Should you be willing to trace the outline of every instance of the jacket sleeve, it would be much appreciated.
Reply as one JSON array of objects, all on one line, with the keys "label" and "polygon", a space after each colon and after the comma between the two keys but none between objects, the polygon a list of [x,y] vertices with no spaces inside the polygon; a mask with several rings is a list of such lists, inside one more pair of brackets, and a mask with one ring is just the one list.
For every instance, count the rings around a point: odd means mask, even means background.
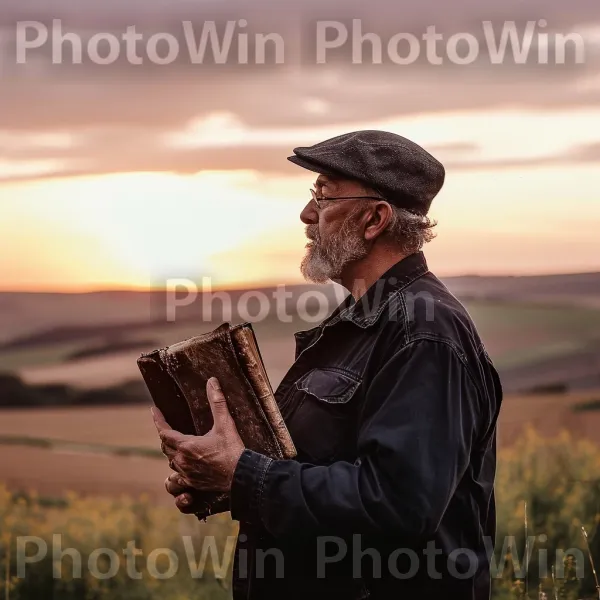
[{"label": "jacket sleeve", "polygon": [[426,339],[413,342],[395,353],[373,379],[366,393],[366,399],[359,423],[358,440],[359,459],[355,463],[337,462],[327,466],[316,466],[289,460],[275,460],[246,449],[236,467],[231,492],[231,518],[264,527],[272,536],[313,535],[394,534],[413,539],[429,537],[436,531],[450,499],[468,465],[480,418],[478,394],[470,374],[452,347],[445,342]]}]

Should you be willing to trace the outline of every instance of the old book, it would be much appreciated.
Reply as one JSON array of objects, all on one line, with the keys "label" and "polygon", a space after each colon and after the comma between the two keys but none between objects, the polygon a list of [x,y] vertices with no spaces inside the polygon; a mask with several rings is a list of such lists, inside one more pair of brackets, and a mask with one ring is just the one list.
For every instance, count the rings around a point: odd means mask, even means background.
[{"label": "old book", "polygon": [[[213,331],[142,355],[137,363],[154,403],[161,410],[170,426],[183,433],[193,435],[204,435],[212,428],[213,420],[206,392],[206,383],[212,375],[218,378],[227,401],[228,407],[242,439],[247,448],[277,459],[295,458],[296,450],[276,403],[251,324],[247,323],[234,326],[224,323]],[[202,519],[209,515],[229,510],[228,494],[209,492],[198,492],[197,496],[200,507],[197,516]]]}]

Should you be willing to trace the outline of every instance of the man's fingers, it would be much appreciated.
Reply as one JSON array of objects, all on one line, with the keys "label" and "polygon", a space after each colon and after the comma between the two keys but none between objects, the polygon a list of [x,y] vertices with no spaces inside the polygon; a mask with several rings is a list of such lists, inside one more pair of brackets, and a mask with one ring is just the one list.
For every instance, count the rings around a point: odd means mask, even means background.
[{"label": "man's fingers", "polygon": [[175,505],[182,513],[191,514],[195,512],[197,508],[193,494],[190,492],[191,487],[185,479],[180,475],[176,473],[172,473],[165,481],[165,487],[168,493],[172,495],[175,499]]},{"label": "man's fingers", "polygon": [[189,436],[173,429],[170,426],[166,421],[161,411],[154,406],[151,410],[154,420],[155,425],[159,434],[159,436],[163,444],[175,448],[182,442],[191,436]]},{"label": "man's fingers", "polygon": [[217,378],[211,377],[207,383],[207,394],[214,422],[214,430],[220,430],[231,418],[225,397],[221,389],[220,384]]},{"label": "man's fingers", "polygon": [[174,459],[178,452],[178,450],[164,443],[161,443],[161,451],[166,458],[170,460]]},{"label": "man's fingers", "polygon": [[187,440],[190,436],[171,429],[172,430],[164,430],[159,433],[160,438],[162,442],[165,447],[173,449],[177,449],[181,443]]},{"label": "man's fingers", "polygon": [[172,429],[165,419],[161,411],[154,406],[151,410],[155,425],[162,443],[162,451],[166,454],[164,446],[169,446],[176,449],[180,443],[189,437],[186,435]]},{"label": "man's fingers", "polygon": [[188,491],[191,487],[183,477],[178,473],[173,473],[165,480],[165,487],[167,492],[172,495],[176,497]]},{"label": "man's fingers", "polygon": [[195,512],[196,508],[194,505],[194,501],[192,495],[188,493],[183,493],[175,498],[175,503],[180,512],[188,514]]},{"label": "man's fingers", "polygon": [[155,425],[159,434],[163,431],[171,430],[172,429],[167,422],[162,413],[157,407],[152,407],[151,411]]}]

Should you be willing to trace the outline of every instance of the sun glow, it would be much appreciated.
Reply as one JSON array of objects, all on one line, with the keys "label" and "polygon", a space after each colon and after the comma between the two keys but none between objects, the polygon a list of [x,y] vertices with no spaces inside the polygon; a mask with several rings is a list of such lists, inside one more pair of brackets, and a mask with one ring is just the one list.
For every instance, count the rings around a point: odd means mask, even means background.
[{"label": "sun glow", "polygon": [[[298,266],[304,247],[303,225],[298,220],[315,174],[299,169],[295,175],[280,175],[248,171],[203,171],[195,175],[144,172],[51,179],[0,184],[0,288],[69,290],[162,287],[169,278],[200,278],[210,276],[217,287],[300,281]],[[449,148],[443,162],[469,161],[470,168],[449,167],[444,188],[432,206],[432,216],[439,221],[438,238],[427,248],[432,266],[443,274],[478,273],[522,273],[597,270],[600,245],[597,226],[600,221],[600,172],[594,162],[579,161],[576,151],[594,153],[600,110],[563,113],[528,114],[507,110],[501,112],[419,116],[392,121],[354,124],[355,128],[379,127],[403,134],[428,147]],[[222,119],[222,141],[249,146],[292,144],[309,143],[341,132],[331,127],[256,131]],[[210,122],[174,136],[170,140],[205,146],[219,133]],[[45,144],[63,145],[67,140],[48,138]],[[532,135],[516,134],[525,129]]]},{"label": "sun glow", "polygon": [[[163,286],[167,278],[216,276],[211,261],[213,257],[268,234],[268,230],[297,216],[300,202],[283,201],[267,191],[259,192],[259,175],[252,172],[205,172],[191,177],[162,173],[138,173],[97,177],[88,177],[6,186],[4,190],[13,200],[2,222],[3,235],[0,247],[4,256],[11,259],[1,265],[3,288],[80,288],[94,282],[100,287],[146,287]],[[235,271],[242,275],[250,271],[243,255]],[[281,189],[294,187],[283,181]],[[28,234],[22,236],[25,223]],[[223,283],[233,283],[229,276]]]}]

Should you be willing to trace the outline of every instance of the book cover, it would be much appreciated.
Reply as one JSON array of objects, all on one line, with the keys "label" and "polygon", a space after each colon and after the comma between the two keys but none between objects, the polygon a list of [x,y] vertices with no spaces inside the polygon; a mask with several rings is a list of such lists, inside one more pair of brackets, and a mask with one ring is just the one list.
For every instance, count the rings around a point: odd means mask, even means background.
[{"label": "book cover", "polygon": [[[213,420],[206,392],[206,385],[209,378],[214,376],[218,378],[232,416],[242,440],[247,448],[276,459],[290,459],[295,457],[296,451],[275,399],[251,324],[247,323],[233,326],[225,322],[215,330],[142,355],[137,363],[154,403],[161,411],[172,428],[189,435],[204,435],[212,428]],[[229,494],[210,492],[196,492],[195,497],[202,506],[196,516],[203,518],[209,515],[229,510]]]}]

